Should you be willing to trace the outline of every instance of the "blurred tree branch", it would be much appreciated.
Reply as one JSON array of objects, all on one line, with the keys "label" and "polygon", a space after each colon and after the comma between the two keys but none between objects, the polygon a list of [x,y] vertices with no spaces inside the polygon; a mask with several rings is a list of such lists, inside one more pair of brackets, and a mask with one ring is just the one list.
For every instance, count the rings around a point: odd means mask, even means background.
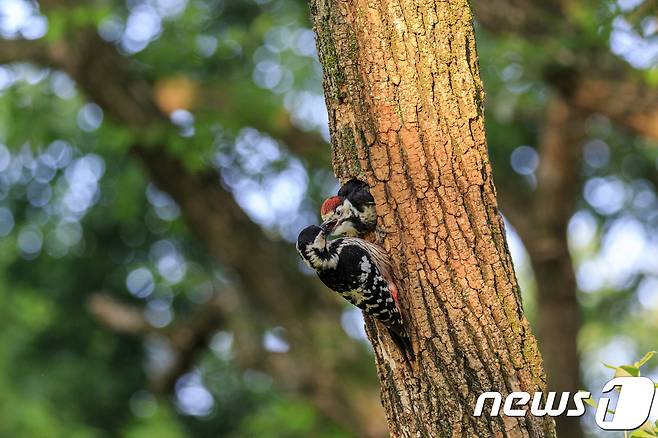
[{"label": "blurred tree branch", "polygon": [[227,298],[228,293],[215,293],[212,298],[188,318],[164,329],[157,329],[150,325],[139,308],[119,301],[107,294],[97,293],[91,295],[87,303],[88,310],[101,322],[112,330],[125,334],[136,336],[144,336],[150,334],[157,334],[166,338],[170,346],[174,351],[174,359],[172,364],[163,372],[152,377],[151,385],[155,393],[163,395],[172,393],[176,383],[180,377],[191,369],[197,359],[208,345],[213,335],[222,328],[227,329],[227,314],[232,311],[236,303]]},{"label": "blurred tree branch", "polygon": [[94,293],[89,298],[87,302],[87,307],[90,313],[92,314],[105,325],[114,331],[126,334],[134,335],[147,333],[153,329],[144,317],[140,309],[121,303],[110,295],[102,293]]},{"label": "blurred tree branch", "polygon": [[640,135],[658,141],[658,89],[645,84],[640,75],[632,70],[630,66],[622,64],[621,60],[615,59],[617,65],[606,69],[592,69],[585,74],[579,75],[569,97],[570,103],[586,111],[599,113],[607,117],[616,123]]},{"label": "blurred tree branch", "polygon": [[7,64],[17,62],[23,62],[27,61],[39,63],[47,63],[49,57],[46,45],[41,41],[21,40],[23,39],[12,40],[0,39],[0,64]]},{"label": "blurred tree branch", "polygon": [[531,37],[542,37],[555,35],[556,24],[563,25],[562,16],[562,9],[567,0],[478,0],[472,3],[475,18],[477,22],[492,32],[521,34]]}]

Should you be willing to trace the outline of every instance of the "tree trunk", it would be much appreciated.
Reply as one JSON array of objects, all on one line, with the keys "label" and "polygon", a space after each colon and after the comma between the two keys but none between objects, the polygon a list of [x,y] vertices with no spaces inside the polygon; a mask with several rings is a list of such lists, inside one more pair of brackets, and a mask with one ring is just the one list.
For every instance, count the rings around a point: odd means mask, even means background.
[{"label": "tree trunk", "polygon": [[482,392],[542,391],[546,385],[538,348],[522,310],[519,292],[497,203],[488,159],[482,112],[483,96],[469,6],[465,0],[438,2],[426,0],[313,0],[312,11],[320,58],[324,68],[324,84],[333,147],[335,172],[342,181],[356,175],[368,181],[377,205],[381,242],[394,259],[406,324],[412,337],[417,359],[408,367],[394,343],[372,321],[368,321],[369,336],[373,342],[390,432],[393,436],[464,437],[506,436],[531,437],[554,436],[554,424],[551,418],[472,416],[476,400]]},{"label": "tree trunk", "polygon": [[[573,392],[581,388],[577,339],[580,326],[580,316],[575,272],[568,246],[567,228],[582,186],[580,175],[582,147],[585,137],[585,113],[570,103],[568,98],[554,92],[547,106],[538,144],[540,165],[537,174],[537,187],[534,192],[519,190],[520,181],[505,181],[500,185],[500,200],[505,214],[517,231],[527,250],[536,280],[538,308],[535,325],[538,341],[543,355],[549,390],[560,392]],[[579,438],[583,436],[579,418],[564,415],[555,419],[559,438]]]},{"label": "tree trunk", "polygon": [[[546,119],[540,141],[540,166],[537,177],[537,192],[533,205],[534,219],[532,229],[525,240],[536,280],[538,293],[537,336],[545,361],[549,390],[560,392],[573,392],[581,388],[579,376],[579,357],[577,347],[577,338],[580,325],[580,313],[576,295],[577,287],[574,268],[568,246],[567,235],[568,223],[574,212],[576,200],[580,192],[580,173],[582,146],[585,136],[585,114],[571,106],[562,97],[554,96],[547,107]],[[579,417],[568,417],[564,415],[555,419],[560,438],[579,438],[583,436]]]}]

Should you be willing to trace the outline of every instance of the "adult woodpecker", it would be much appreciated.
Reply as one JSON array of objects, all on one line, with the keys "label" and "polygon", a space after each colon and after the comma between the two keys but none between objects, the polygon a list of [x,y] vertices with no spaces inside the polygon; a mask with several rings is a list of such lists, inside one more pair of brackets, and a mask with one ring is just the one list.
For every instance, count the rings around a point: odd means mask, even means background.
[{"label": "adult woodpecker", "polygon": [[388,329],[393,339],[408,359],[413,359],[413,353],[398,306],[398,290],[392,276],[392,266],[387,254],[379,246],[359,238],[345,237],[327,241],[327,235],[336,223],[330,222],[320,227],[311,225],[300,232],[297,242],[297,251],[308,266],[315,270],[322,282],[365,313],[382,322]]},{"label": "adult woodpecker", "polygon": [[331,236],[348,236],[355,237],[363,235],[375,229],[377,221],[377,217],[374,199],[370,193],[368,185],[364,182],[354,178],[343,185],[339,190],[337,196],[333,196],[325,200],[321,207],[321,214],[323,223],[337,222],[331,232]]}]

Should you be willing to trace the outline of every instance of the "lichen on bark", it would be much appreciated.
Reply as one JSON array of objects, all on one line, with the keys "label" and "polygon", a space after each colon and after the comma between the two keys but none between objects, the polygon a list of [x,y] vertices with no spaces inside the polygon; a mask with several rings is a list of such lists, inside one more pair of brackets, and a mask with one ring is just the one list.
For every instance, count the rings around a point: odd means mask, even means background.
[{"label": "lichen on bark", "polygon": [[555,435],[551,418],[472,417],[476,399],[483,391],[544,391],[545,381],[538,347],[524,316],[519,292],[492,181],[483,122],[483,89],[480,77],[470,9],[466,0],[313,0],[312,11],[320,60],[324,67],[324,85],[332,142],[335,174],[342,180],[358,175],[370,184],[379,216],[378,241],[391,253],[401,290],[403,311],[418,360],[407,366],[396,346],[372,320],[366,323],[374,347],[383,400],[392,436],[498,436],[543,437]]}]

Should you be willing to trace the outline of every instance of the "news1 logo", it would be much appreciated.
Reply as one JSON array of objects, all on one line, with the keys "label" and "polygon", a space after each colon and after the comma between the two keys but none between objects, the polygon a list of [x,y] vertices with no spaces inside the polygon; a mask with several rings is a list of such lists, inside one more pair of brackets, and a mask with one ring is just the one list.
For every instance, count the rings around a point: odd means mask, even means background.
[{"label": "news1 logo", "polygon": [[[610,407],[611,398],[602,396],[596,408],[595,419],[598,426],[604,430],[626,431],[637,429],[647,421],[651,412],[653,403],[658,403],[658,398],[654,401],[656,387],[653,381],[646,377],[617,377],[607,382],[602,389],[603,394],[609,394],[615,389],[619,390],[616,406],[613,413]],[[585,413],[585,401],[591,397],[589,392],[583,391],[573,394],[574,409],[566,410],[571,394],[564,391],[555,407],[556,392],[547,392],[546,401],[543,408],[541,408],[543,393],[537,392],[533,395],[530,409],[524,409],[531,398],[530,394],[526,392],[512,392],[507,396],[503,405],[503,414],[512,417],[518,417],[525,416],[528,412],[536,417],[565,415],[579,417]],[[502,395],[498,392],[485,392],[479,396],[473,413],[474,417],[481,417],[485,403],[489,399],[493,401],[491,408],[490,415],[495,417],[499,415],[502,402]]]}]

